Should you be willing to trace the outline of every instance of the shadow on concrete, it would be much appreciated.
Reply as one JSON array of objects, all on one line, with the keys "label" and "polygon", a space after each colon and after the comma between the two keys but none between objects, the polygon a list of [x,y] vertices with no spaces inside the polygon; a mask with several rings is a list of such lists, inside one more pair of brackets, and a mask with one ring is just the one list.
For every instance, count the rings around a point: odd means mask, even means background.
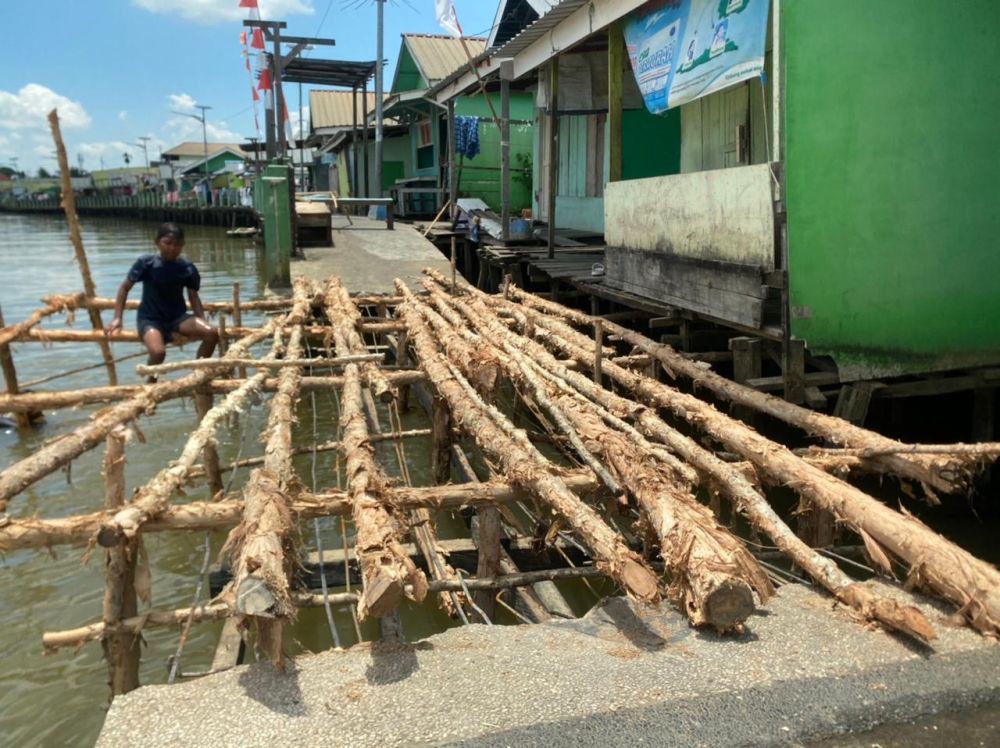
[{"label": "shadow on concrete", "polygon": [[365,673],[369,685],[386,685],[402,681],[412,674],[420,667],[416,656],[417,646],[402,642],[374,642],[371,647],[371,661],[367,667]]},{"label": "shadow on concrete", "polygon": [[294,662],[286,658],[287,668],[284,672],[277,671],[270,663],[260,662],[244,670],[239,677],[239,683],[247,697],[276,713],[293,717],[304,716],[307,711],[303,702],[303,697],[299,682],[299,672]]}]

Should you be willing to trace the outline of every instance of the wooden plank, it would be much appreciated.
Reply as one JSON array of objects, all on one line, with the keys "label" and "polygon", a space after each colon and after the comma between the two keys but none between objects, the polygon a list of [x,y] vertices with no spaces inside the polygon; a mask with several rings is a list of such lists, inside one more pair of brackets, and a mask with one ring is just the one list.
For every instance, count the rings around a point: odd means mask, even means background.
[{"label": "wooden plank", "polygon": [[230,669],[241,664],[245,650],[244,641],[239,626],[239,621],[235,616],[226,619],[215,651],[211,667],[212,673]]}]

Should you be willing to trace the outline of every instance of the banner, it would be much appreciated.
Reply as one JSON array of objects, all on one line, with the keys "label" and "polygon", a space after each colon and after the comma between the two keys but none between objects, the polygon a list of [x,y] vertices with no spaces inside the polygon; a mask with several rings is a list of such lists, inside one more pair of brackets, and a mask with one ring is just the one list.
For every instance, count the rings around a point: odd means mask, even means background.
[{"label": "banner", "polygon": [[631,15],[624,25],[624,36],[634,75],[649,112],[657,114],[743,81],[763,75],[769,0],[656,0]]}]

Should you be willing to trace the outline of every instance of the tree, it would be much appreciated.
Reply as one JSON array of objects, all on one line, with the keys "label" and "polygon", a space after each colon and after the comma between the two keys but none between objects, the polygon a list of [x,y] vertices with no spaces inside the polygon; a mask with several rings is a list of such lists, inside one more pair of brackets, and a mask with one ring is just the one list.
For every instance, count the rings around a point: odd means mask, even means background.
[{"label": "tree", "polygon": [[41,179],[51,178],[52,175],[43,167],[39,167],[37,174],[37,177]]}]

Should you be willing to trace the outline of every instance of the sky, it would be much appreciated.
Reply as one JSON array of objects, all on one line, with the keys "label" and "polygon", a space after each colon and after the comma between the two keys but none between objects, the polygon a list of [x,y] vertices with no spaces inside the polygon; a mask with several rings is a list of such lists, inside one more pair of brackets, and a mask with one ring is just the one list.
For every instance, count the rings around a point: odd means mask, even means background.
[{"label": "sky", "polygon": [[[0,166],[15,166],[33,176],[41,166],[51,172],[57,168],[46,113],[57,107],[70,161],[89,170],[125,166],[123,155],[129,153],[133,166],[144,162],[139,138],[145,136],[150,160],[182,141],[202,141],[200,121],[176,112],[197,113],[194,104],[206,104],[209,142],[241,142],[256,135],[249,78],[243,62],[239,37],[247,10],[239,8],[239,0],[0,0],[0,28],[4,28],[4,61],[0,66]],[[286,34],[336,39],[335,47],[317,47],[309,56],[321,59],[372,60],[376,52],[376,10],[373,0],[259,0],[262,19],[287,21]],[[389,90],[403,32],[444,33],[435,23],[434,0],[388,0],[385,9],[385,90]],[[494,18],[499,0],[453,0],[459,20],[468,35],[487,35]],[[298,84],[288,84],[285,91],[293,127],[297,127],[299,108]],[[303,120],[308,123],[308,86],[303,86]]]}]

